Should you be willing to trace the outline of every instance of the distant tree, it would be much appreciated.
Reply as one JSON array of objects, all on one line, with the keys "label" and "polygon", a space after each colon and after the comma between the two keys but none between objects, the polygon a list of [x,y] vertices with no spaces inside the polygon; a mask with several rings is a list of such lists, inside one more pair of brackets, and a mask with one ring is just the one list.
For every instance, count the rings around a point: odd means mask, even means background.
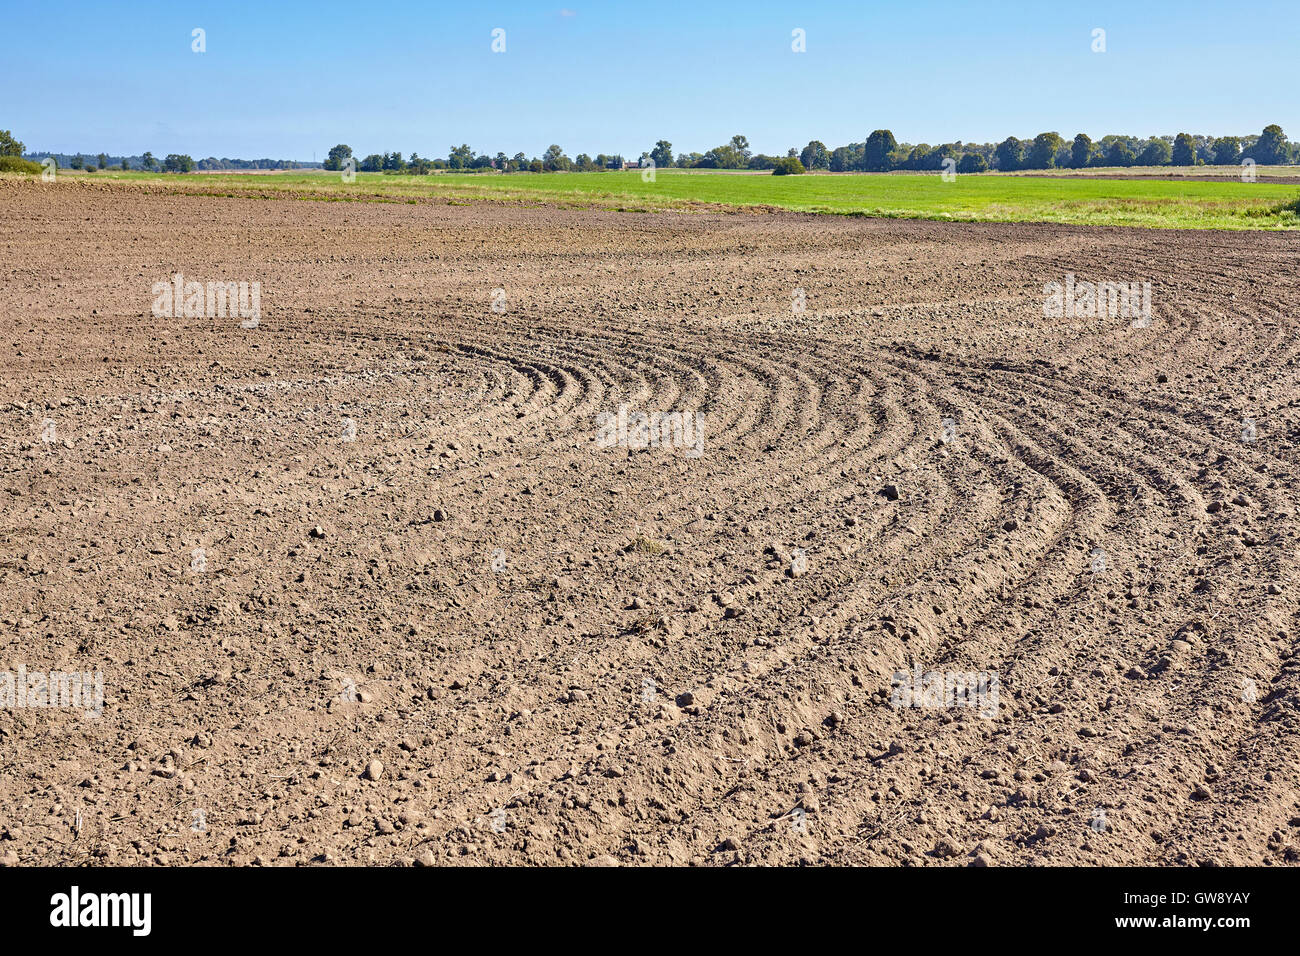
[{"label": "distant tree", "polygon": [[547,171],[560,171],[569,169],[572,165],[571,161],[564,153],[561,147],[555,143],[547,148],[542,160],[543,167]]},{"label": "distant tree", "polygon": [[1172,149],[1168,142],[1159,138],[1152,138],[1136,158],[1135,164],[1139,166],[1161,166],[1170,164],[1172,156]]},{"label": "distant tree", "polygon": [[946,160],[951,159],[953,167],[955,168],[962,153],[961,143],[950,143],[941,145],[932,150],[927,159],[927,169],[936,171],[944,169]]},{"label": "distant tree", "polygon": [[741,155],[729,142],[708,150],[696,165],[705,168],[735,169],[743,167],[744,162]]},{"label": "distant tree", "polygon": [[1080,133],[1074,138],[1071,150],[1071,164],[1073,168],[1085,168],[1091,161],[1093,149],[1093,144],[1090,138],[1086,134]]},{"label": "distant tree", "polygon": [[322,165],[323,169],[335,171],[341,170],[348,159],[352,158],[353,155],[351,147],[345,144],[338,144],[330,149],[327,158]]},{"label": "distant tree", "polygon": [[1250,157],[1259,165],[1273,165],[1284,164],[1288,162],[1290,152],[1285,134],[1280,126],[1275,123],[1265,127],[1258,139],[1249,151]]},{"label": "distant tree", "polygon": [[544,166],[541,160],[537,159],[534,159],[529,162],[529,172],[540,173],[544,171]]},{"label": "distant tree", "polygon": [[1238,137],[1223,137],[1216,140],[1214,146],[1214,163],[1221,165],[1235,165],[1239,163],[1241,158],[1241,143]]},{"label": "distant tree", "polygon": [[851,143],[845,147],[848,152],[848,162],[847,169],[850,171],[864,171],[864,162],[865,144]]},{"label": "distant tree", "polygon": [[155,169],[157,165],[157,161],[150,151],[146,151],[141,158],[141,162],[142,168],[148,171],[151,171]]},{"label": "distant tree", "polygon": [[1196,153],[1195,144],[1190,134],[1181,133],[1176,136],[1171,152],[1171,163],[1176,166],[1190,166],[1196,164]]},{"label": "distant tree", "polygon": [[863,166],[864,170],[881,172],[890,170],[891,156],[899,146],[890,130],[875,130],[868,137],[864,147]]},{"label": "distant tree", "polygon": [[1056,165],[1058,151],[1063,144],[1062,138],[1055,132],[1044,132],[1036,136],[1026,153],[1024,165],[1030,169],[1048,169]]},{"label": "distant tree", "polygon": [[526,156],[521,151],[512,158],[511,162],[515,165],[516,169],[524,169],[528,163]]},{"label": "distant tree", "polygon": [[362,160],[358,167],[361,171],[372,172],[378,172],[382,171],[384,162],[384,156],[379,154],[370,154]]},{"label": "distant tree", "polygon": [[97,165],[99,169],[107,169],[109,164],[107,155],[101,152],[97,157]]},{"label": "distant tree", "polygon": [[995,153],[998,169],[1002,171],[1013,171],[1021,168],[1024,161],[1024,145],[1021,140],[1013,136],[1006,139],[996,147]]},{"label": "distant tree", "polygon": [[928,163],[932,149],[928,144],[922,143],[914,146],[900,165],[909,170],[922,170],[929,168]]},{"label": "distant tree", "polygon": [[801,163],[807,170],[816,169],[829,169],[829,155],[825,146],[821,141],[813,140],[801,151],[799,158]]},{"label": "distant tree", "polygon": [[25,150],[25,145],[14,138],[9,130],[0,130],[0,156],[14,156],[21,157]]},{"label": "distant tree", "polygon": [[831,154],[829,167],[832,172],[841,172],[846,171],[850,168],[851,162],[851,153],[848,147],[841,146],[834,149]]},{"label": "distant tree", "polygon": [[130,171],[130,165],[128,159],[125,157],[123,157],[119,167],[121,171]]},{"label": "distant tree", "polygon": [[1119,167],[1128,167],[1134,165],[1136,158],[1133,152],[1123,140],[1117,140],[1110,145],[1105,154],[1106,161],[1109,165]]},{"label": "distant tree", "polygon": [[77,170],[83,169],[85,165],[84,159],[79,153],[78,155],[73,156],[69,162],[70,168]]},{"label": "distant tree", "polygon": [[957,168],[959,173],[981,173],[987,171],[988,164],[984,156],[978,153],[968,152],[962,156]]},{"label": "distant tree", "polygon": [[449,169],[459,169],[468,168],[472,162],[473,158],[473,151],[467,144],[463,144],[459,147],[450,147],[447,163]]},{"label": "distant tree", "polygon": [[163,163],[163,168],[170,173],[189,173],[193,171],[195,167],[194,160],[188,154],[168,154]]},{"label": "distant tree", "polygon": [[773,175],[788,175],[801,174],[806,172],[805,168],[797,157],[788,156],[778,160],[773,170]]},{"label": "distant tree", "polygon": [[737,153],[738,164],[736,168],[744,167],[752,155],[749,143],[746,137],[740,134],[735,134],[728,145]]},{"label": "distant tree", "polygon": [[746,168],[754,170],[769,170],[774,169],[779,160],[777,157],[761,154],[757,154],[752,156],[746,165]]},{"label": "distant tree", "polygon": [[654,162],[656,167],[661,168],[673,166],[673,160],[672,145],[669,141],[661,139],[656,144],[649,154],[650,158]]}]

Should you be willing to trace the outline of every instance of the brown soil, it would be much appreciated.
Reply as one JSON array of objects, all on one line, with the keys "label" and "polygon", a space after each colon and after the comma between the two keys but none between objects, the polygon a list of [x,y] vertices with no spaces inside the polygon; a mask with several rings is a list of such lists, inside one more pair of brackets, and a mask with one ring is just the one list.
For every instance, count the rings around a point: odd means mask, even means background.
[{"label": "brown soil", "polygon": [[[5,181],[0,191],[0,671],[103,671],[103,716],[67,710],[0,709],[0,862],[24,864],[588,863],[1092,864],[1289,863],[1300,845],[1300,658],[1296,657],[1300,236],[906,222],[792,215],[630,214],[514,207],[263,201]],[[152,285],[178,271],[189,279],[261,282],[261,324],[248,330],[235,318],[154,318]],[[1043,286],[1069,273],[1083,280],[1152,281],[1153,320],[1044,318]],[[704,454],[598,447],[596,415],[620,406],[701,414]],[[994,717],[966,707],[892,707],[891,675],[909,669],[996,673],[1001,691]]]}]

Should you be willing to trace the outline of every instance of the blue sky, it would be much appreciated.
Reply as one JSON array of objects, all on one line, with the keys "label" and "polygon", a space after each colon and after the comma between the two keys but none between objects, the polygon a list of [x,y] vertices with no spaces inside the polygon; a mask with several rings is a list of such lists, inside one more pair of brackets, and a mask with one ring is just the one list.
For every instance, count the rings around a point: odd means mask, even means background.
[{"label": "blue sky", "polygon": [[[1296,65],[1300,54],[1300,1],[1264,0],[1243,5],[1203,2],[965,2],[673,2],[437,3],[231,2],[204,4],[68,3],[6,3],[0,52],[11,78],[0,90],[0,121],[32,150],[121,154],[184,152],[194,156],[320,160],[334,143],[346,142],[359,154],[392,150],[444,157],[450,145],[467,142],[479,152],[539,155],[553,142],[570,153],[620,152],[632,157],[666,137],[677,152],[705,150],[743,132],[757,152],[779,153],[817,138],[832,146],[859,140],[881,126],[906,142],[993,141],[1050,130],[1090,134],[1255,133],[1272,121],[1300,139]],[[205,29],[207,53],[191,52],[191,30]],[[1106,29],[1107,52],[1091,52],[1093,28]],[[506,53],[493,54],[491,30],[506,29]],[[791,30],[806,31],[806,53],[791,52]]]}]

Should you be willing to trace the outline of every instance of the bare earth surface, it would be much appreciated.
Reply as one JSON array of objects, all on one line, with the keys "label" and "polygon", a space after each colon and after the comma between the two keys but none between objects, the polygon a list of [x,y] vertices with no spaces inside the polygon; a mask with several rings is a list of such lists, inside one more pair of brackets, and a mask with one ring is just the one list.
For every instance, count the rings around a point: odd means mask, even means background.
[{"label": "bare earth surface", "polygon": [[[981,864],[1293,864],[1300,846],[1300,664],[1297,623],[1300,236],[901,222],[776,214],[641,215],[515,207],[233,199],[1,181],[0,199],[0,671],[103,671],[104,710],[0,709],[0,862],[11,864]],[[1154,316],[1149,329],[1120,318],[1043,318],[1043,286],[1069,273],[1086,280],[1152,281]],[[262,318],[154,318],[152,285],[178,271],[190,280],[260,281]],[[618,408],[700,413],[704,454],[598,447],[596,415]],[[891,675],[910,669],[996,673],[997,710],[891,706]]]}]

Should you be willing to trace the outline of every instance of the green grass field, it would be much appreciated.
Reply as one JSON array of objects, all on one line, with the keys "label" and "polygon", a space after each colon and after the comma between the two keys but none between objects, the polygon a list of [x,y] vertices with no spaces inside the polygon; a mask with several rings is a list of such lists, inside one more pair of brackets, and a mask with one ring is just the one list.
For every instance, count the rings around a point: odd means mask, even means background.
[{"label": "green grass field", "polygon": [[360,172],[353,183],[343,183],[338,173],[300,171],[272,174],[211,174],[176,176],[141,173],[103,172],[79,175],[91,178],[162,182],[182,191],[312,199],[409,201],[420,200],[531,202],[636,211],[700,209],[715,205],[781,208],[803,212],[881,217],[973,221],[1025,221],[1163,228],[1254,229],[1300,229],[1300,185],[1261,182],[1247,183],[1229,179],[1214,182],[987,175],[964,175],[945,183],[939,175],[881,174],[778,176],[658,170],[655,182],[644,182],[639,172],[398,176]]},{"label": "green grass field", "polygon": [[[1020,176],[1093,177],[1100,175],[1140,178],[1146,177],[1183,179],[1218,178],[1227,181],[1239,181],[1244,168],[1239,165],[1162,166],[1092,167],[1081,169],[1059,167],[1046,170],[1021,170],[995,175]],[[1284,166],[1258,166],[1253,168],[1258,178],[1300,177],[1300,166],[1294,165]]]}]

